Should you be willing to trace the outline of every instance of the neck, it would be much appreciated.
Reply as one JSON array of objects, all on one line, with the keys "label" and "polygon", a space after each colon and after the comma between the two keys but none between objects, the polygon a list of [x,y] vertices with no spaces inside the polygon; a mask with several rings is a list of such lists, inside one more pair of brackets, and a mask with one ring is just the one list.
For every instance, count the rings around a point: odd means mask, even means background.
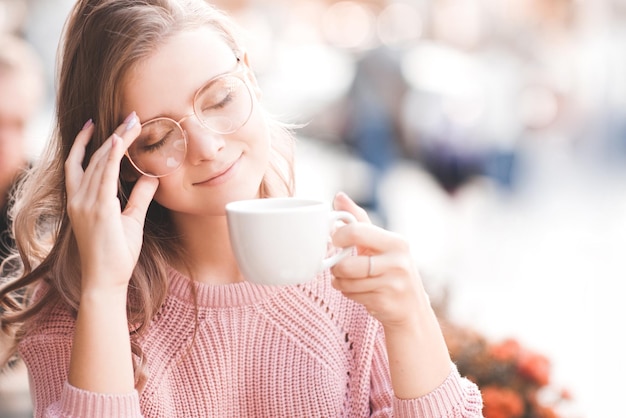
[{"label": "neck", "polygon": [[180,235],[186,259],[174,268],[196,281],[209,284],[228,284],[244,281],[240,272],[230,245],[226,216],[195,216],[178,214],[173,220]]}]

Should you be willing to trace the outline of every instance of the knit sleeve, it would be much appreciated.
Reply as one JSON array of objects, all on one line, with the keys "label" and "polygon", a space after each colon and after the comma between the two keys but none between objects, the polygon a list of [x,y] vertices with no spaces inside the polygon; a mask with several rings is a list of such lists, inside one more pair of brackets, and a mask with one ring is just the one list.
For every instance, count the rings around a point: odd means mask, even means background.
[{"label": "knit sleeve", "polygon": [[39,327],[24,338],[19,345],[19,353],[28,368],[31,395],[33,403],[34,418],[104,417],[141,418],[138,392],[134,391],[128,394],[110,395],[89,392],[71,386],[67,381],[69,366],[73,328],[73,321],[55,313],[47,318],[45,325]]},{"label": "knit sleeve", "polygon": [[[384,335],[381,329],[375,343],[371,376],[371,401],[372,417],[421,418],[482,418],[482,399],[479,389],[473,382],[461,377],[455,365],[451,362],[451,372],[442,384],[431,392],[418,398],[405,400],[395,397],[391,386],[388,362],[384,340]],[[393,413],[389,410],[393,407]]]},{"label": "knit sleeve", "polygon": [[127,394],[117,394],[113,395],[109,394],[94,393],[76,388],[65,382],[63,388],[60,401],[52,404],[48,407],[44,416],[47,418],[66,417],[81,417],[104,418],[110,417],[123,418],[141,418],[141,413],[139,407],[139,397],[136,390]]}]

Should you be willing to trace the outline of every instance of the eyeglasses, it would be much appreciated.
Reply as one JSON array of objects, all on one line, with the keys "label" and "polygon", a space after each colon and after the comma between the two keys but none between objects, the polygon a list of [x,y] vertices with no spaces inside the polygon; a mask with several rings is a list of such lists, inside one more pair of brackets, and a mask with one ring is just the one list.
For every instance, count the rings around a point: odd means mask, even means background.
[{"label": "eyeglasses", "polygon": [[144,175],[152,177],[162,177],[173,173],[182,165],[186,157],[188,140],[187,135],[181,124],[187,119],[195,115],[204,127],[218,134],[230,134],[235,132],[247,123],[251,116],[253,108],[253,97],[249,85],[242,77],[247,68],[242,63],[238,57],[235,71],[220,75],[210,80],[195,93],[193,104],[194,112],[178,121],[165,117],[156,118],[143,123],[140,135],[129,147],[126,154],[133,166]]}]

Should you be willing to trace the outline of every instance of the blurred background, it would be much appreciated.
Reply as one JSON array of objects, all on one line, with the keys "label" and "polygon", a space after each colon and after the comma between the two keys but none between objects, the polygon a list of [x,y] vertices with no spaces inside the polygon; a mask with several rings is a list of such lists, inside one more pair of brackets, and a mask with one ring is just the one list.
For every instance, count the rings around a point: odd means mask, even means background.
[{"label": "blurred background", "polygon": [[[316,0],[225,0],[213,2],[228,11],[244,29],[250,59],[263,90],[266,106],[285,120],[305,124],[299,131],[296,167],[299,195],[329,199],[342,189],[369,210],[375,223],[405,235],[410,241],[427,287],[441,314],[454,356],[481,386],[507,387],[544,406],[541,413],[520,412],[504,391],[482,391],[495,417],[620,417],[620,395],[624,393],[623,325],[617,322],[624,317],[619,282],[625,275],[620,256],[626,245],[626,0],[390,0],[346,1]],[[36,159],[52,124],[56,46],[71,0],[0,0],[0,27],[30,41],[44,60],[49,90],[47,104],[29,128],[29,148]],[[28,416],[27,383],[17,371],[0,383],[0,418]],[[514,346],[517,360],[530,352],[531,362],[510,364],[501,348]],[[517,374],[532,380],[532,397],[524,390]],[[493,369],[503,360],[508,366]]]}]

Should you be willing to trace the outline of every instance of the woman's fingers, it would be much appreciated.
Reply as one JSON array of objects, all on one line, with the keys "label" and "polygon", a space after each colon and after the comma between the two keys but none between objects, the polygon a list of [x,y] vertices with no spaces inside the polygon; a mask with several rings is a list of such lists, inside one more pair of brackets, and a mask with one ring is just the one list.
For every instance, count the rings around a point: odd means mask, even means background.
[{"label": "woman's fingers", "polygon": [[401,275],[383,275],[376,277],[357,278],[349,277],[335,277],[332,282],[333,287],[339,291],[345,296],[364,306],[370,313],[382,322],[400,322],[410,315],[417,304],[416,290],[418,287],[409,277]]},{"label": "woman's fingers", "polygon": [[[77,136],[67,161],[68,185],[68,213],[79,248],[85,288],[92,287],[127,285],[141,249],[145,216],[147,209],[158,186],[158,179],[140,178],[129,197],[129,202],[123,213],[118,196],[120,164],[128,146],[138,135],[141,129],[134,111],[93,154],[84,170],[82,166],[85,159],[85,146],[94,127],[89,127],[87,133],[81,131]],[[110,260],[116,260],[112,265]]]},{"label": "woman's fingers", "polygon": [[133,111],[108,139],[101,149],[103,150],[103,155],[98,156],[94,170],[93,182],[92,186],[102,186],[95,190],[100,190],[100,198],[117,194],[118,181],[120,169],[120,162],[123,157],[127,147],[140,132],[140,126],[138,116]]},{"label": "woman's fingers", "polygon": [[124,140],[117,133],[113,133],[109,139],[111,145],[106,157],[98,164],[93,177],[94,186],[98,186],[99,182],[101,186],[99,189],[100,192],[98,198],[102,198],[117,195],[119,173],[120,169],[120,163],[125,151]]},{"label": "woman's fingers", "polygon": [[333,275],[341,278],[345,277],[362,278],[367,278],[378,277],[388,269],[387,263],[384,255],[377,256],[364,254],[366,255],[361,255],[346,257],[335,265],[332,269]]},{"label": "woman's fingers", "polygon": [[90,211],[95,208],[99,211],[107,212],[112,209],[104,202],[120,204],[117,200],[117,193],[120,164],[127,146],[136,138],[140,131],[140,124],[135,112],[132,112],[107,140],[93,153],[86,168],[82,169],[86,146],[93,134],[94,124],[89,121],[78,134],[66,162],[66,177],[68,197],[68,204],[75,208],[70,212],[75,213],[86,211]]},{"label": "woman's fingers", "polygon": [[[126,136],[129,140],[137,135],[139,131],[137,118],[134,111],[99,148],[94,153],[91,157],[88,165],[81,180],[80,187],[76,192],[82,192],[87,204],[96,204],[96,200],[100,199],[104,196],[115,196],[117,192],[117,179],[119,175],[119,167],[121,159],[125,151],[125,147],[119,139],[122,135]],[[112,146],[115,142],[119,145],[116,147]]]},{"label": "woman's fingers", "polygon": [[384,278],[373,277],[361,278],[345,278],[335,277],[333,281],[333,286],[347,296],[353,298],[357,295],[377,292],[387,284]]},{"label": "woman's fingers", "polygon": [[415,268],[412,262],[410,262],[410,257],[403,253],[398,253],[393,252],[377,255],[362,255],[346,257],[331,268],[334,277],[340,280],[347,281],[354,281],[390,277],[409,277],[415,274]]},{"label": "woman's fingers", "polygon": [[340,192],[335,197],[333,204],[334,209],[347,211],[353,214],[359,222],[351,224],[347,224],[341,227],[337,228],[333,235],[333,244],[337,247],[345,248],[343,247],[358,246],[360,254],[372,254],[385,252],[391,250],[408,250],[408,245],[405,239],[398,234],[391,232],[372,224],[366,211],[358,205],[344,193]]},{"label": "woman's fingers", "polygon": [[124,214],[135,220],[142,225],[144,224],[146,215],[149,205],[153,198],[160,181],[154,177],[141,176],[136,183],[131,193],[127,204],[124,210]]},{"label": "woman's fingers", "polygon": [[94,126],[91,120],[87,121],[82,129],[78,134],[71,148],[65,165],[66,189],[68,196],[73,196],[78,192],[84,172],[82,165],[83,159],[84,159],[86,146],[93,134]]},{"label": "woman's fingers", "polygon": [[[339,227],[334,233],[332,239],[335,247],[346,247],[355,246],[359,249],[358,255],[344,258],[331,268],[334,278],[331,284],[347,297],[363,305],[375,317],[384,324],[394,324],[406,322],[418,300],[421,287],[419,274],[413,262],[410,247],[407,240],[399,234],[385,230],[372,224],[360,222]],[[339,198],[344,203],[336,206],[349,210],[357,216],[357,211],[350,201]]]},{"label": "woman's fingers", "polygon": [[109,136],[99,149],[95,151],[91,158],[90,163],[100,161],[104,158],[107,158],[111,149],[114,134],[123,139],[124,144],[130,144],[140,132],[140,125],[139,120],[135,112],[133,110],[126,118],[115,130],[111,136]]},{"label": "woman's fingers", "polygon": [[405,238],[396,233],[388,231],[370,223],[354,223],[347,224],[337,229],[332,236],[333,245],[339,248],[343,248],[352,246],[356,246],[360,249],[359,254],[375,254],[393,251],[408,251],[409,247]]},{"label": "woman's fingers", "polygon": [[333,209],[338,210],[346,211],[352,213],[359,222],[371,223],[370,219],[366,211],[362,208],[357,205],[345,192],[340,192],[336,194],[333,203]]}]

